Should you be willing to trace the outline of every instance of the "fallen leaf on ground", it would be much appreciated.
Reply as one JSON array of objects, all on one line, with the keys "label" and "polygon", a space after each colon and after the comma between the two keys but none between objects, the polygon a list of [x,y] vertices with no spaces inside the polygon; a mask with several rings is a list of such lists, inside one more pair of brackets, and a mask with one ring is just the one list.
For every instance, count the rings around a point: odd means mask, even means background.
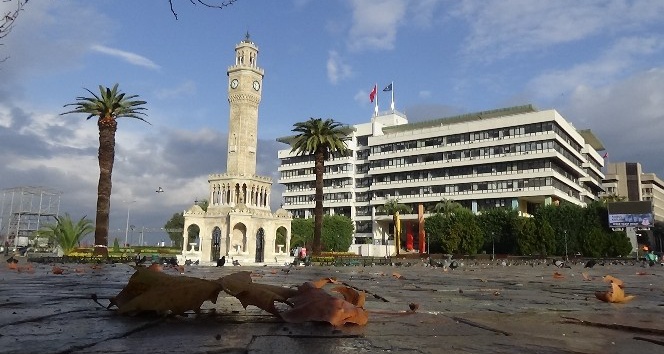
[{"label": "fallen leaf on ground", "polygon": [[610,283],[614,283],[618,285],[618,286],[622,288],[624,285],[623,286],[623,281],[610,275],[607,275],[603,277],[603,279],[604,281]]},{"label": "fallen leaf on ground", "polygon": [[288,303],[287,299],[297,293],[295,289],[272,285],[265,284],[253,283],[251,276],[251,272],[245,271],[234,273],[214,281],[216,283],[221,285],[224,291],[240,300],[241,304],[245,308],[249,305],[253,305],[277,316],[281,316],[275,306],[275,301],[284,303]]},{"label": "fallen leaf on ground", "polygon": [[636,272],[636,275],[642,275],[640,276],[647,275],[649,274],[646,272]]},{"label": "fallen leaf on ground", "polygon": [[329,283],[334,284],[338,284],[338,281],[334,278],[329,277],[327,278],[322,278],[316,281],[311,282],[314,286],[318,288],[322,288],[324,286]]},{"label": "fallen leaf on ground", "polygon": [[162,272],[163,270],[163,266],[159,264],[155,263],[154,263],[147,267],[148,270],[158,272]]},{"label": "fallen leaf on ground", "polygon": [[173,313],[179,316],[190,309],[198,313],[203,302],[208,300],[215,304],[222,286],[215,282],[191,277],[171,275],[160,272],[153,271],[143,267],[135,267],[136,271],[130,278],[128,283],[118,295],[111,299],[111,305],[117,306],[119,314],[135,314],[143,312],[155,312],[159,314]]},{"label": "fallen leaf on ground", "polygon": [[62,274],[64,273],[64,269],[58,266],[53,266],[52,269],[52,273],[58,275]]},{"label": "fallen leaf on ground", "polygon": [[405,279],[401,274],[397,272],[393,272],[392,276],[397,279]]},{"label": "fallen leaf on ground", "polygon": [[558,272],[554,272],[553,277],[555,279],[562,279],[566,277],[562,274]]},{"label": "fallen leaf on ground", "polygon": [[419,309],[419,304],[417,303],[410,303],[409,306],[410,311],[415,312]]},{"label": "fallen leaf on ground", "polygon": [[11,270],[17,270],[18,266],[17,267],[17,263],[10,262],[9,264],[8,262],[8,268]]},{"label": "fallen leaf on ground", "polygon": [[626,296],[625,295],[623,288],[616,282],[611,282],[612,290],[603,292],[598,290],[595,295],[598,299],[605,302],[614,303],[623,303],[627,302],[631,300],[636,296],[632,295]]},{"label": "fallen leaf on ground", "polygon": [[29,263],[24,266],[23,267],[19,266],[16,268],[17,272],[22,273],[34,273],[34,268],[32,264],[33,263]]},{"label": "fallen leaf on ground", "polygon": [[359,292],[349,287],[343,286],[337,286],[331,290],[342,294],[345,300],[358,307],[364,307],[366,296],[364,291]]},{"label": "fallen leaf on ground", "polygon": [[[133,267],[137,270],[131,277],[128,283],[118,295],[111,299],[111,306],[117,306],[119,314],[136,314],[144,312],[155,312],[159,314],[183,314],[190,309],[198,313],[202,303],[208,300],[215,303],[221,289],[237,298],[245,308],[249,305],[253,305],[277,316],[288,322],[324,321],[338,327],[348,323],[362,325],[368,322],[368,312],[363,308],[365,301],[365,294],[349,287],[339,286],[331,290],[343,295],[343,299],[327,292],[322,288],[329,283],[339,284],[334,278],[324,278],[314,282],[307,282],[296,289],[273,285],[254,283],[251,272],[238,272],[213,281],[152,271],[143,267]],[[291,306],[286,311],[279,311],[275,305],[276,301]]]},{"label": "fallen leaf on ground", "polygon": [[292,308],[281,313],[281,317],[288,322],[298,323],[310,321],[322,321],[327,322],[335,326],[341,326],[348,323],[360,325],[365,325],[368,321],[368,314],[366,310],[351,303],[345,300],[331,295],[321,288],[316,287],[313,282],[308,282],[298,287],[297,294],[289,299],[293,304]]},{"label": "fallen leaf on ground", "polygon": [[593,279],[593,277],[592,277],[586,273],[584,272],[581,273],[584,279],[584,281],[592,281]]}]

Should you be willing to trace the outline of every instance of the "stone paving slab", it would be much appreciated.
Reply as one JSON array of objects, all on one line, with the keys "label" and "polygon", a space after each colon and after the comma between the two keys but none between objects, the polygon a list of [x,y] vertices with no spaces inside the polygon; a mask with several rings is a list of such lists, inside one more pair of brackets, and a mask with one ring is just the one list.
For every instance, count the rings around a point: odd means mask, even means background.
[{"label": "stone paving slab", "polygon": [[[545,265],[502,266],[494,264],[472,264],[446,271],[416,263],[411,266],[337,267],[186,267],[185,275],[213,280],[236,271],[253,270],[255,282],[287,286],[294,286],[324,277],[335,277],[344,284],[368,292],[365,308],[370,311],[368,325],[338,328],[318,323],[292,324],[284,323],[254,307],[243,309],[238,300],[222,292],[216,304],[205,302],[202,314],[183,317],[123,317],[103,308],[91,301],[91,294],[96,294],[103,305],[121,290],[135,270],[125,264],[105,265],[93,270],[87,265],[64,265],[65,274],[53,275],[51,265],[33,265],[33,272],[9,270],[4,263],[0,265],[0,353],[307,353],[614,353],[661,352],[664,348],[664,267],[643,268],[633,263],[600,266],[585,270],[581,264],[565,270]],[[637,296],[627,304],[607,304],[596,299],[593,293],[610,289],[600,278],[608,273],[625,281],[625,292]],[[410,302],[420,305],[416,312],[408,311]],[[595,279],[591,281],[583,280],[582,271]],[[555,271],[564,278],[554,278]]]}]

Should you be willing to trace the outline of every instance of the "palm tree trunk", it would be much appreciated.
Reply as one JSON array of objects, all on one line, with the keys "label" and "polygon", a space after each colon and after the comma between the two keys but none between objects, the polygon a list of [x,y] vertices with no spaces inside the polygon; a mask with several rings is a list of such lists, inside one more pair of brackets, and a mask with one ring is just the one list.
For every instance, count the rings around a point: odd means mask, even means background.
[{"label": "palm tree trunk", "polygon": [[397,257],[400,253],[400,222],[399,213],[398,211],[394,213],[393,217],[394,221],[395,241],[395,250]]},{"label": "palm tree trunk", "polygon": [[321,241],[323,221],[323,185],[324,167],[325,155],[323,150],[315,152],[315,175],[316,179],[315,184],[315,197],[314,220],[314,231],[312,255],[319,256],[321,252]]},{"label": "palm tree trunk", "polygon": [[99,118],[98,124],[99,132],[99,145],[98,160],[100,171],[98,186],[97,204],[95,226],[95,254],[107,255],[110,204],[110,200],[112,185],[112,173],[114,161],[115,136],[117,128],[117,122],[111,117]]}]

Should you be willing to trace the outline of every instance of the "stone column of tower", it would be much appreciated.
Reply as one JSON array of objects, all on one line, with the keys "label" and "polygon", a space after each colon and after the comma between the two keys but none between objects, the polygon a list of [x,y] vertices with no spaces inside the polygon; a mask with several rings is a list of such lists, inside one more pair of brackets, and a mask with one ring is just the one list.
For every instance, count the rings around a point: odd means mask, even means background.
[{"label": "stone column of tower", "polygon": [[227,72],[228,78],[228,98],[230,107],[228,145],[227,168],[226,173],[230,175],[243,176],[252,176],[256,174],[256,159],[258,116],[258,106],[261,100],[262,84],[264,72],[257,64],[258,48],[249,38],[249,33],[244,40],[235,46],[235,65],[229,67]]}]

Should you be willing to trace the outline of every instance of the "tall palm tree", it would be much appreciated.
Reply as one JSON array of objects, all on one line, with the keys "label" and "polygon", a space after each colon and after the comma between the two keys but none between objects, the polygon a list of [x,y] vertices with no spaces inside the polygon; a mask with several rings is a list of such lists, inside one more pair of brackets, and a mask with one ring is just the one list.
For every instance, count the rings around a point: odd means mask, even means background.
[{"label": "tall palm tree", "polygon": [[99,142],[98,159],[100,171],[97,200],[95,236],[95,254],[107,255],[110,202],[112,184],[111,180],[115,153],[115,136],[117,128],[117,117],[133,118],[149,123],[143,118],[145,107],[140,107],[147,102],[135,99],[137,95],[128,96],[118,90],[118,83],[111,88],[99,86],[100,96],[85,88],[93,97],[77,97],[75,103],[67,104],[63,107],[74,106],[73,110],[61,114],[81,113],[88,114],[87,120],[97,116],[97,123],[99,131]]},{"label": "tall palm tree", "polygon": [[86,216],[82,217],[79,221],[74,224],[69,214],[66,213],[64,216],[56,217],[56,223],[44,225],[37,231],[36,236],[39,237],[44,237],[52,241],[62,249],[64,255],[68,255],[73,250],[80,245],[80,241],[86,236],[94,231],[94,227],[92,221],[86,218]]},{"label": "tall palm tree", "polygon": [[435,204],[432,211],[436,213],[442,214],[446,216],[452,215],[455,211],[465,208],[461,204],[450,199],[442,199],[439,203]]},{"label": "tall palm tree", "polygon": [[291,148],[291,152],[295,152],[299,155],[313,155],[315,163],[314,171],[315,173],[315,197],[314,220],[314,233],[312,255],[319,255],[321,251],[321,239],[323,219],[323,187],[324,163],[329,158],[331,153],[336,152],[344,154],[348,151],[348,147],[346,143],[347,135],[350,131],[348,127],[332,119],[310,118],[308,121],[295,123],[292,131],[298,134],[290,142]]},{"label": "tall palm tree", "polygon": [[392,215],[394,224],[395,243],[396,255],[399,255],[401,246],[400,245],[401,226],[400,223],[400,213],[412,213],[412,207],[404,204],[399,203],[399,199],[390,199],[384,204],[379,207],[379,211],[383,212],[387,214]]}]

